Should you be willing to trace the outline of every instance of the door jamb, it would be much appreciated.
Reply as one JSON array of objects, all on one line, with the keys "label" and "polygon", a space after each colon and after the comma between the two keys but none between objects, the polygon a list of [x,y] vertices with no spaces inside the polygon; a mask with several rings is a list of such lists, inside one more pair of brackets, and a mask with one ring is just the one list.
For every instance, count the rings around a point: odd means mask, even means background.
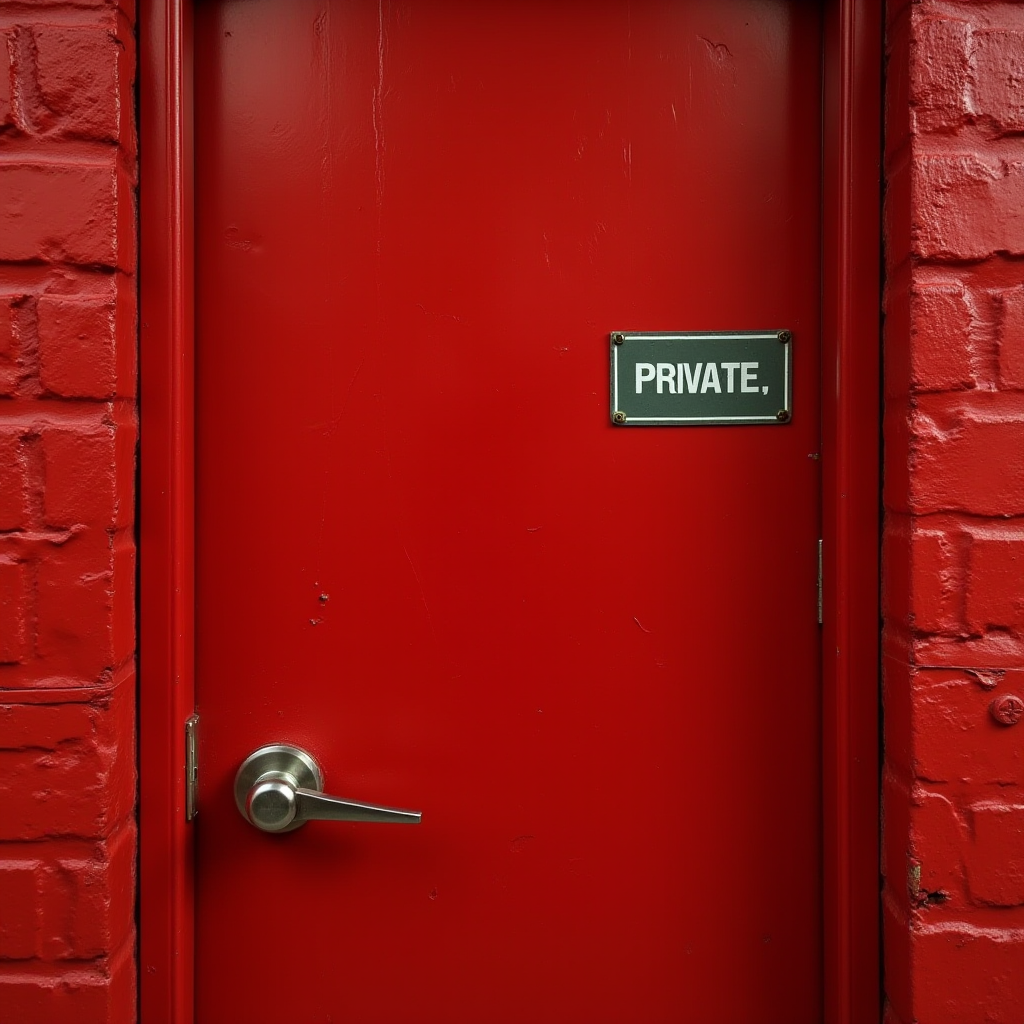
[{"label": "door jamb", "polygon": [[[880,960],[878,647],[879,643],[880,247],[882,0],[825,0],[822,300],[823,638],[824,1017],[827,1024],[861,1024],[881,1017]],[[185,723],[195,707],[193,591],[193,268],[191,0],[142,0],[139,25],[140,215],[140,365],[141,463],[139,506],[140,596],[139,766],[140,770],[140,1015],[144,1024],[191,1024],[193,1017],[194,889],[194,828],[185,821]]]}]

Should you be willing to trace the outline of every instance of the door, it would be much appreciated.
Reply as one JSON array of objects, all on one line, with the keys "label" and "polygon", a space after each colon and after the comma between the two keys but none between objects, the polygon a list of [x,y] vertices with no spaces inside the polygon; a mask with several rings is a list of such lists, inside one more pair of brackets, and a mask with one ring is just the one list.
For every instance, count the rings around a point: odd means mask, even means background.
[{"label": "door", "polygon": [[[819,494],[820,15],[815,4],[785,0],[629,0],[475,3],[458,0],[208,0],[196,8],[197,684],[201,739],[198,845],[197,993],[199,1021],[485,1024],[706,1024],[820,1021],[822,998],[820,668],[816,583]],[[612,331],[792,330],[792,419],[772,425],[615,425],[608,401]],[[423,811],[421,824],[315,821],[276,835],[255,829],[235,807],[235,772],[264,744],[294,744],[318,762],[328,794]]]}]

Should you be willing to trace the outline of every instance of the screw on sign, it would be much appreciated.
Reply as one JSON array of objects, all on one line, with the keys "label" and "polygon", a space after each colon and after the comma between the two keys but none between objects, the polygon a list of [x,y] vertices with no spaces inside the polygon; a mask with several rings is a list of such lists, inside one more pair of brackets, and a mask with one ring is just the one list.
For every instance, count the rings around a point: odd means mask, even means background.
[{"label": "screw on sign", "polygon": [[990,705],[990,713],[995,721],[1003,725],[1010,726],[1017,724],[1024,715],[1024,701],[1018,695],[1007,694],[994,699]]}]

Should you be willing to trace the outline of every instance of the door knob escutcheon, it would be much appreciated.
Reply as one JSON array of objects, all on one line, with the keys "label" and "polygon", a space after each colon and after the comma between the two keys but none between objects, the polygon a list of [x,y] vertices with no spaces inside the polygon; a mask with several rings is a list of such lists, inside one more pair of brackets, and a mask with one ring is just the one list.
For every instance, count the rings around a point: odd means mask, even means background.
[{"label": "door knob escutcheon", "polygon": [[312,820],[356,821],[419,824],[421,812],[380,806],[336,797],[323,793],[323,776],[318,764],[310,754],[300,748],[284,744],[270,744],[255,750],[241,764],[236,774],[234,788],[236,806],[244,818],[257,828],[269,832],[289,832]]}]

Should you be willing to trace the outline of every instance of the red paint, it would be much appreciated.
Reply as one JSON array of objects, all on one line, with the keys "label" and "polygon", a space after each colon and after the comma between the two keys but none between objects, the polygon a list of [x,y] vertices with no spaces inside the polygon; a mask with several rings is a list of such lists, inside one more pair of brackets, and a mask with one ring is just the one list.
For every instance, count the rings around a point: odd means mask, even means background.
[{"label": "red paint", "polygon": [[928,3],[892,6],[889,35],[886,374],[886,511],[883,604],[885,619],[885,945],[889,1019],[898,1024],[919,1020],[1019,1020],[1024,1012],[1020,788],[1024,781],[1024,753],[1011,722],[1024,679],[1024,574],[1020,570],[1024,540],[1024,410],[1019,279],[1007,258],[1024,246],[1020,215],[1021,163],[1004,152],[998,133],[1018,130],[1022,116],[1013,99],[1024,21],[1011,3],[978,7]]},{"label": "red paint", "polygon": [[[827,864],[834,862],[839,884],[832,889],[839,911],[827,920],[826,959],[830,967],[826,980],[829,988],[828,1013],[848,1013],[858,998],[871,998],[871,977],[877,977],[871,951],[876,945],[876,934],[867,926],[873,916],[870,881],[874,874],[871,837],[875,834],[874,822],[863,811],[874,802],[874,794],[868,791],[867,799],[851,802],[840,793],[835,801],[826,801],[827,807],[837,807],[839,813],[830,819],[836,829],[834,842],[827,850]],[[852,59],[855,54],[871,53],[874,47],[873,22],[870,10],[859,5],[848,9],[844,5],[842,16],[829,21],[827,53],[845,53],[841,79],[842,89],[829,88],[826,95],[829,124],[842,125],[840,135],[845,145],[852,145],[853,135],[863,136],[850,151],[870,167],[870,108],[867,102],[876,81],[870,70]],[[870,281],[869,261],[863,258],[870,245],[872,218],[861,198],[873,194],[869,176],[850,177],[857,160],[845,159],[833,165],[833,177],[826,176],[826,188],[834,188],[847,226],[837,238],[836,252],[847,256],[839,265],[826,265],[826,296],[846,287],[852,281],[861,286]],[[835,361],[835,378],[842,384],[863,361],[865,351],[852,331],[857,325],[855,317],[839,322],[836,334],[826,336],[826,357],[831,359],[831,342],[838,341],[844,355]],[[173,30],[169,33],[162,14],[157,10],[147,40],[154,65],[163,66],[167,60],[167,41],[173,41]],[[159,752],[158,741],[149,747],[146,774],[159,785],[173,788],[178,781],[172,765]],[[862,422],[854,423],[850,415],[841,420],[836,436],[844,439],[841,451],[854,452],[863,438],[864,450],[869,453],[873,449]],[[168,351],[172,368],[187,354],[187,344],[183,356],[175,355],[175,346],[181,347],[183,336],[171,323],[171,330],[160,329],[151,334],[150,350],[154,352]],[[858,714],[861,727],[870,720],[870,732],[874,729],[873,696],[861,686],[848,691],[846,710],[860,708]],[[154,913],[151,901],[151,912],[143,915],[143,943],[147,932],[156,939],[154,948],[168,949],[162,923],[174,916]],[[159,501],[169,481],[172,491],[179,487],[181,459],[166,465],[163,478],[157,473],[149,477]],[[149,95],[155,109],[148,122],[166,125],[165,112],[174,108],[174,97],[180,90],[165,90],[171,102],[154,97],[154,90],[143,89],[143,100]],[[837,661],[826,665],[826,693],[834,667],[844,668],[857,662],[858,652],[871,649],[868,644],[846,646]],[[867,547],[867,559],[856,542],[845,546],[847,563],[852,567],[869,565],[871,541],[869,530],[858,543]],[[176,290],[175,273],[188,273],[188,263],[180,249],[170,265],[163,261],[165,280]],[[157,852],[147,857],[144,850],[143,867],[151,863],[154,892],[162,895],[163,871],[157,865],[164,861]],[[187,958],[179,953],[167,962],[174,977],[187,979]],[[153,401],[146,406],[151,411],[153,427],[160,433],[166,430],[167,418]],[[164,1014],[160,1007],[161,981],[154,981],[148,989],[157,996],[148,1003],[150,1016]],[[154,736],[166,731],[167,724],[152,716],[143,720],[144,727]],[[847,759],[848,766],[863,765],[848,743],[837,749],[838,757]],[[170,190],[187,199],[187,178],[172,176]],[[844,855],[841,844],[853,842],[859,834],[866,836],[857,848],[861,852],[851,858]],[[159,251],[164,235],[157,218],[150,218],[155,225],[150,235]],[[870,310],[870,293],[869,289],[858,302],[852,301],[844,308]],[[852,888],[848,882],[867,879],[868,900],[863,900],[856,884]],[[826,392],[825,415],[827,433],[829,417],[835,414]],[[826,722],[827,731],[842,728],[842,722],[834,717]],[[172,848],[172,864],[181,864],[181,846]],[[171,944],[181,951],[182,933],[175,932]],[[849,535],[852,523],[847,516],[838,526]],[[179,895],[161,904],[168,907],[181,906]],[[159,591],[159,569],[152,568],[155,591]],[[852,775],[860,777],[860,794],[864,796],[863,776],[858,768]],[[181,549],[172,536],[167,542],[171,551]],[[870,616],[862,614],[854,620],[861,627]],[[843,487],[849,487],[853,479],[848,474],[843,478]],[[155,963],[152,968],[158,978],[164,971]],[[858,294],[856,287],[845,292],[854,299]],[[158,289],[161,278],[149,277]],[[829,514],[826,509],[826,533],[830,528]],[[834,781],[844,786],[842,772]],[[169,49],[173,65],[175,48],[172,44]],[[826,620],[833,614],[827,601]],[[857,118],[848,116],[853,109],[858,112]],[[859,273],[849,275],[851,264]],[[860,102],[850,103],[851,93]],[[174,580],[173,572],[164,580]],[[168,778],[168,763],[173,774]],[[840,109],[848,113],[839,117]],[[150,849],[159,850],[158,843]]]},{"label": "red paint", "polygon": [[836,1024],[856,1024],[877,1019],[879,999],[877,696],[878,546],[878,323],[873,297],[879,288],[877,212],[879,200],[878,112],[880,105],[879,3],[829,4],[826,18],[823,265],[822,524],[823,546],[823,716],[825,1019]]},{"label": "red paint", "polygon": [[[814,588],[819,520],[819,359],[820,26],[813,7],[787,5],[595,5],[584,22],[572,7],[342,6],[289,5],[198,7],[196,32],[197,276],[197,697],[202,720],[196,952],[198,1018],[401,1020],[821,1020],[823,1003],[819,635]],[[794,422],[766,429],[618,430],[607,421],[608,332],[618,327],[714,328],[762,323],[794,329]],[[321,757],[329,786],[365,799],[423,807],[424,825],[414,829],[313,825],[289,837],[262,836],[239,818],[229,788],[238,763],[258,744],[299,741]],[[302,985],[248,982],[268,932],[306,935]],[[724,692],[742,716],[721,713]],[[259,55],[275,39],[273,66]]]},{"label": "red paint", "polygon": [[145,1024],[189,1022],[193,1011],[193,934],[192,827],[184,820],[184,724],[195,708],[193,658],[192,243],[190,95],[190,10],[175,0],[146,4],[140,27],[148,59],[142,63],[140,88],[145,110],[141,136],[149,167],[141,195],[142,260],[147,270],[140,287],[140,355],[146,447],[140,479],[140,547],[151,553],[140,572],[141,666],[147,682],[140,695],[141,780],[140,859],[146,866],[140,877],[140,1011]]},{"label": "red paint", "polygon": [[125,1022],[135,1016],[135,668],[134,664],[135,278],[133,79],[135,54],[132,20],[111,5],[98,2],[74,7],[41,3],[3,15],[0,85],[0,194],[0,550],[0,971],[0,1017],[13,1022]]}]

